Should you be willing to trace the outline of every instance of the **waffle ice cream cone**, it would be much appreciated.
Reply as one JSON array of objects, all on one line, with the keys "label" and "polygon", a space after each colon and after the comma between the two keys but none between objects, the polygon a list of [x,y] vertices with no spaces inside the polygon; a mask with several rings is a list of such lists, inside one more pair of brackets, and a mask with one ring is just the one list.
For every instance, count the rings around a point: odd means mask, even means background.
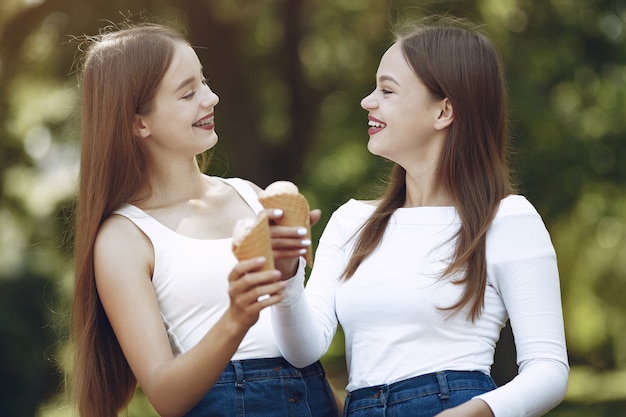
[{"label": "waffle ice cream cone", "polygon": [[237,222],[233,234],[232,250],[236,258],[240,261],[257,257],[262,256],[266,257],[266,262],[261,270],[274,270],[274,265],[270,235],[269,223],[267,217],[264,213],[260,213],[256,219],[252,218],[243,219]]},{"label": "waffle ice cream cone", "polygon": [[[310,208],[307,200],[298,190],[294,183],[286,181],[278,181],[271,184],[263,191],[259,195],[259,200],[265,209],[278,208],[283,210],[283,216],[275,221],[277,224],[295,227],[305,227],[307,231],[306,235],[306,239],[311,240]],[[305,255],[304,255],[307,265],[312,266],[313,262],[312,248],[309,246]]]}]

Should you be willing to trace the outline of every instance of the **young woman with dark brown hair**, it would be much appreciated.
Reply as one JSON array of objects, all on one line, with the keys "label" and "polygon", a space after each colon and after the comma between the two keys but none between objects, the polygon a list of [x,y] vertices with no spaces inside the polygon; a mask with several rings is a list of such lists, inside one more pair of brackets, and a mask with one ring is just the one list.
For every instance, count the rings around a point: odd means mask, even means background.
[{"label": "young woman with dark brown hair", "polygon": [[[106,30],[89,40],[81,74],[82,143],[76,233],[76,281],[72,312],[72,335],[76,357],[72,375],[74,392],[80,417],[115,417],[126,408],[138,384],[161,416],[337,416],[337,408],[320,363],[296,369],[281,357],[271,326],[267,307],[283,299],[284,282],[279,278],[304,273],[299,258],[309,244],[299,228],[272,226],[272,241],[276,270],[261,271],[265,258],[237,261],[231,251],[233,227],[238,219],[253,216],[263,209],[257,199],[258,186],[237,178],[224,179],[203,174],[196,158],[216,144],[214,111],[219,99],[204,80],[202,66],[194,50],[178,32],[164,26],[147,24]],[[269,219],[276,219],[281,214],[268,210]]]},{"label": "young woman with dark brown hair", "polygon": [[[305,290],[300,279],[289,280],[285,299],[271,308],[282,354],[292,363],[303,367],[324,355],[340,323],[344,332],[349,377],[344,415],[352,417],[410,416],[415,417],[516,417],[541,415],[559,403],[565,395],[569,370],[564,334],[557,263],[551,239],[538,213],[527,199],[515,193],[507,162],[508,138],[505,82],[499,55],[489,40],[468,23],[448,18],[433,20],[400,34],[382,58],[376,76],[376,89],[360,102],[368,114],[369,152],[395,162],[386,194],[378,201],[348,201],[333,214],[319,242],[312,274]],[[508,318],[511,322],[517,348],[519,376],[497,389],[489,374],[497,340]]]}]

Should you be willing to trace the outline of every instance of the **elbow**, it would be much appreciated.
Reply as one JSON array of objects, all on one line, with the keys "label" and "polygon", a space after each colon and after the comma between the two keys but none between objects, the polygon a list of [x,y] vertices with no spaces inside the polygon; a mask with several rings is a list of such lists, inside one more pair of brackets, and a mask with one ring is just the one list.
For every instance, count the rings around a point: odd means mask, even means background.
[{"label": "elbow", "polygon": [[310,365],[311,365],[317,361],[317,359],[308,360],[298,359],[290,360],[287,358],[285,358],[291,365],[297,368],[304,368]]},{"label": "elbow", "polygon": [[547,379],[552,381],[552,391],[556,402],[558,403],[562,402],[566,395],[568,388],[570,368],[567,361],[562,361],[552,360],[544,363],[548,367],[546,370],[545,375],[550,375],[549,369],[553,370],[551,373],[552,377]]},{"label": "elbow", "polygon": [[178,407],[173,406],[172,402],[167,400],[164,395],[159,398],[148,398],[148,400],[154,409],[160,417],[181,417],[185,415],[187,411],[183,411]]},{"label": "elbow", "polygon": [[538,409],[533,409],[529,415],[543,415],[563,401],[567,393],[569,377],[569,366],[566,360],[558,359],[549,359],[547,360],[533,361],[524,371],[528,370],[529,375],[534,382],[531,390],[532,396],[537,402]]},{"label": "elbow", "polygon": [[148,400],[151,405],[160,417],[180,417],[185,414],[172,409],[172,403],[166,400],[165,396],[152,395],[151,397],[148,393],[145,393]]},{"label": "elbow", "polygon": [[569,379],[570,368],[568,364],[564,362],[563,367],[561,373],[562,377],[562,381],[560,385],[560,398],[559,403],[564,400],[565,397],[568,389]]},{"label": "elbow", "polygon": [[143,393],[150,404],[160,417],[181,417],[191,410],[195,404],[190,402],[194,399],[188,396],[188,392],[180,392],[181,386],[174,386],[168,383],[157,384],[152,380],[153,384],[146,384],[142,389]]},{"label": "elbow", "polygon": [[297,368],[304,368],[316,362],[321,356],[311,351],[306,352],[301,350],[296,351],[292,351],[288,349],[284,349],[279,346],[279,349],[283,358],[293,366]]}]

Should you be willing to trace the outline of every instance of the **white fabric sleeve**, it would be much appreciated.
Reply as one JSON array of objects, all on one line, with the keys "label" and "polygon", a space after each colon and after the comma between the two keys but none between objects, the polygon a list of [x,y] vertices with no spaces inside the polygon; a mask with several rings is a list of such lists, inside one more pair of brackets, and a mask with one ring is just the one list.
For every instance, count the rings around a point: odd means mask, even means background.
[{"label": "white fabric sleeve", "polygon": [[299,275],[288,281],[285,291],[285,298],[282,302],[271,307],[273,328],[279,348],[285,359],[293,365],[300,368],[310,365],[322,357],[329,348],[337,329],[337,318],[335,312],[335,294],[343,264],[343,251],[340,246],[332,243],[339,238],[335,231],[336,223],[331,217],[316,250],[314,266],[305,291],[304,288],[304,276]]},{"label": "white fabric sleeve", "polygon": [[526,417],[541,416],[561,402],[567,389],[569,370],[565,340],[557,260],[549,235],[537,213],[505,217],[493,225],[488,238],[487,252],[492,259],[489,273],[493,279],[493,283],[503,300],[507,310],[514,335],[519,373],[512,381],[492,391],[475,397],[487,402],[496,417]]}]

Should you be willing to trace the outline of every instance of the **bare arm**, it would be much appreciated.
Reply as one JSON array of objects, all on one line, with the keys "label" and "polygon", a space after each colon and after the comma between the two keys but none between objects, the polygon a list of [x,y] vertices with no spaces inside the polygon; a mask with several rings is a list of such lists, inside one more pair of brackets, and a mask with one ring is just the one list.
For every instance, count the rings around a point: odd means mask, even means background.
[{"label": "bare arm", "polygon": [[[160,312],[156,296],[151,281],[154,254],[149,240],[129,221],[119,216],[114,216],[102,226],[96,242],[94,259],[98,294],[126,358],[139,383],[153,406],[161,416],[180,416],[192,408],[213,385],[226,366],[248,330],[258,319],[260,310],[282,300],[283,283],[277,280],[280,274],[276,271],[254,272],[264,261],[256,259],[239,262],[229,276],[230,307],[214,326],[193,349],[174,358]],[[259,302],[259,295],[271,294]]]}]

